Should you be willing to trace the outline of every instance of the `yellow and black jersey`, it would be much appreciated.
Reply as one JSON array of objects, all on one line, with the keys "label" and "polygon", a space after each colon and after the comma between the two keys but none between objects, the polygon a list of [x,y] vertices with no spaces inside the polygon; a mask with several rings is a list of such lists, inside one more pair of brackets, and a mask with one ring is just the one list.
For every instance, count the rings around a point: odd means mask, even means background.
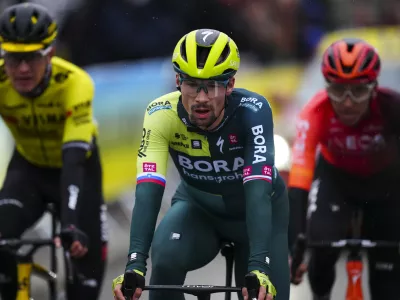
[{"label": "yellow and black jersey", "polygon": [[97,126],[93,117],[92,102],[94,95],[94,84],[89,74],[77,66],[58,57],[53,57],[51,64],[51,78],[48,86],[40,96],[33,98],[26,97],[18,93],[12,86],[4,71],[4,61],[0,59],[0,114],[14,137],[17,150],[24,158],[33,164],[38,166],[58,168],[62,166],[62,149],[68,147],[82,147],[90,151],[92,141],[97,135]]}]

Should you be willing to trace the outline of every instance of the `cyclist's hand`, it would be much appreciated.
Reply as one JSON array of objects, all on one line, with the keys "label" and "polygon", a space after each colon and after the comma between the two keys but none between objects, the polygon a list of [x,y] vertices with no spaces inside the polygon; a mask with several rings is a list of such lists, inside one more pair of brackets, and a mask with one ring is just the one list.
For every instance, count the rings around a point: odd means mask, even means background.
[{"label": "cyclist's hand", "polygon": [[[124,275],[119,276],[113,280],[112,285],[113,292],[114,298],[116,300],[125,300],[122,289],[124,279]],[[144,286],[145,279],[142,272],[138,270],[133,270],[136,276],[137,287],[134,294],[132,298],[127,300],[135,300],[139,299],[142,293],[142,290]]]},{"label": "cyclist's hand", "polygon": [[[259,271],[252,271],[251,273],[255,274],[260,282],[260,286],[257,300],[273,300],[276,295],[276,290],[275,288],[269,279],[269,277],[265,274]],[[252,300],[249,297],[248,292],[246,288],[243,288],[242,292],[244,299],[245,300]],[[268,289],[268,293],[267,295],[267,291]]]},{"label": "cyclist's hand", "polygon": [[[292,284],[297,285],[299,285],[303,280],[303,275],[307,272],[307,268],[308,268],[307,264],[303,263],[301,263],[298,267],[295,273],[294,279],[290,273],[290,279]],[[289,258],[289,264],[291,270],[291,258]]]},{"label": "cyclist's hand", "polygon": [[60,237],[62,242],[62,244],[65,249],[69,249],[69,251],[72,257],[77,258],[83,257],[87,253],[88,249],[88,238],[85,233],[80,230],[73,225],[69,225],[62,228],[60,233]]},{"label": "cyclist's hand", "polygon": [[[114,279],[112,283],[112,287],[114,298],[116,300],[125,300],[124,296],[121,290],[124,277],[123,273],[122,275],[120,275],[116,278]],[[129,298],[128,300],[130,300]]]}]

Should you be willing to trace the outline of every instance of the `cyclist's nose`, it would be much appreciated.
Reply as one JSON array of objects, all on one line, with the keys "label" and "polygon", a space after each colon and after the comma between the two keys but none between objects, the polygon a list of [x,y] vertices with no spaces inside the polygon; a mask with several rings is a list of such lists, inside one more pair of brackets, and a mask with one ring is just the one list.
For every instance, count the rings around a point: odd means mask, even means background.
[{"label": "cyclist's nose", "polygon": [[22,73],[28,72],[30,71],[30,67],[28,63],[24,60],[23,60],[19,63],[18,67],[18,71]]},{"label": "cyclist's nose", "polygon": [[196,100],[198,102],[205,102],[209,101],[209,98],[207,94],[204,90],[203,88],[197,93]]},{"label": "cyclist's nose", "polygon": [[343,106],[347,108],[353,107],[354,105],[354,104],[350,96],[348,94],[345,98],[345,100],[343,102]]}]

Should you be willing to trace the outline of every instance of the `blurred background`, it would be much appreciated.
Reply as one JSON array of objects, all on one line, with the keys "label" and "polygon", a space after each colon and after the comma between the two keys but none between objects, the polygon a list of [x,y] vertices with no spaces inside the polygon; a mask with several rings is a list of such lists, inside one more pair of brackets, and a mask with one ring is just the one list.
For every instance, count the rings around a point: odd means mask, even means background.
[{"label": "blurred background", "polygon": [[[321,53],[334,40],[345,37],[357,37],[367,40],[377,48],[383,60],[383,67],[380,84],[399,90],[400,80],[400,0],[365,0],[359,1],[337,0],[116,0],[38,0],[31,1],[45,5],[57,19],[60,29],[57,50],[58,55],[82,67],[90,73],[96,83],[96,94],[94,103],[95,115],[100,127],[100,143],[104,173],[104,188],[109,210],[109,218],[111,234],[109,263],[102,299],[111,299],[111,279],[123,271],[128,247],[130,214],[134,201],[136,152],[141,138],[141,127],[145,108],[150,101],[175,89],[174,75],[170,60],[173,49],[179,38],[191,30],[201,28],[212,28],[225,32],[235,40],[240,50],[242,59],[241,68],[237,76],[237,85],[265,95],[270,102],[274,113],[276,152],[276,164],[285,176],[290,164],[289,148],[295,134],[294,122],[297,113],[316,91],[323,87],[323,80],[319,70]],[[224,284],[224,264],[219,256],[215,261],[204,269],[189,274],[187,282],[199,284]],[[0,123],[0,182],[2,181],[13,145],[13,141],[3,123]],[[167,188],[160,217],[168,210],[170,197],[179,180],[173,165],[169,171]],[[292,299],[310,299],[307,282],[300,287],[293,288]],[[48,235],[48,215],[28,235]],[[340,298],[344,292],[341,286],[346,282],[343,265],[338,264],[339,276],[335,291]],[[1,0],[0,11],[9,5],[26,1]],[[38,254],[40,260],[46,261],[46,252]],[[46,288],[42,287],[34,292],[41,296]]]}]

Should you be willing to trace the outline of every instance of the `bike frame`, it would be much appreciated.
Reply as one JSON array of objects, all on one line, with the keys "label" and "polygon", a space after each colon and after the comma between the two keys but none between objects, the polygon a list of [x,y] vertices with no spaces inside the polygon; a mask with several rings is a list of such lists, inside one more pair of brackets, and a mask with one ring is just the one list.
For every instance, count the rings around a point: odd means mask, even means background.
[{"label": "bike frame", "polygon": [[346,249],[350,251],[347,257],[346,268],[348,279],[345,300],[364,300],[362,285],[362,277],[363,269],[362,254],[363,250],[374,248],[396,249],[400,251],[400,242],[386,241],[375,241],[364,239],[360,239],[361,234],[362,212],[361,210],[356,210],[353,212],[352,225],[352,236],[357,237],[352,239],[344,239],[336,241],[324,241],[320,242],[308,241],[304,235],[300,234],[297,238],[294,248],[291,270],[292,278],[294,278],[295,273],[299,265],[302,263],[306,249],[317,248],[327,248]]},{"label": "bike frame", "polygon": [[17,263],[18,281],[18,290],[16,300],[29,300],[31,297],[31,293],[30,289],[31,283],[30,281],[32,269],[32,264],[30,263],[19,263],[18,265]]},{"label": "bike frame", "polygon": [[[0,240],[0,246],[7,251],[9,251],[15,255],[17,263],[17,281],[18,287],[16,300],[31,300],[31,276],[33,272],[48,282],[49,285],[50,299],[56,299],[56,274],[54,271],[50,271],[41,265],[33,262],[33,255],[38,249],[44,246],[53,246],[54,242],[53,239],[26,239],[22,240],[16,239],[11,239],[7,240]],[[19,248],[24,245],[28,245],[32,248],[25,253],[20,253]]]},{"label": "bike frame", "polygon": [[[57,265],[56,248],[54,243],[54,239],[56,235],[57,220],[55,214],[54,206],[49,203],[47,210],[51,214],[52,224],[52,235],[50,239],[8,239],[0,240],[0,247],[8,250],[15,255],[17,263],[17,281],[18,287],[16,300],[31,300],[31,277],[33,273],[47,281],[49,290],[49,299],[53,300],[57,299],[56,281],[57,277]],[[33,256],[36,251],[43,246],[50,246],[51,250],[50,271],[41,265],[33,262]],[[30,250],[22,254],[19,248],[23,246],[30,246]]]},{"label": "bike frame", "polygon": [[363,300],[362,280],[363,264],[361,257],[353,259],[349,258],[346,264],[346,268],[348,277],[348,281],[346,295],[346,300]]},{"label": "bike frame", "polygon": [[[233,266],[234,262],[235,248],[234,244],[231,242],[222,242],[221,247],[221,251],[220,251],[222,256],[225,257],[226,265],[226,281],[225,283],[226,287],[231,287],[232,285]],[[226,292],[225,295],[225,300],[231,300],[231,292]]]}]

